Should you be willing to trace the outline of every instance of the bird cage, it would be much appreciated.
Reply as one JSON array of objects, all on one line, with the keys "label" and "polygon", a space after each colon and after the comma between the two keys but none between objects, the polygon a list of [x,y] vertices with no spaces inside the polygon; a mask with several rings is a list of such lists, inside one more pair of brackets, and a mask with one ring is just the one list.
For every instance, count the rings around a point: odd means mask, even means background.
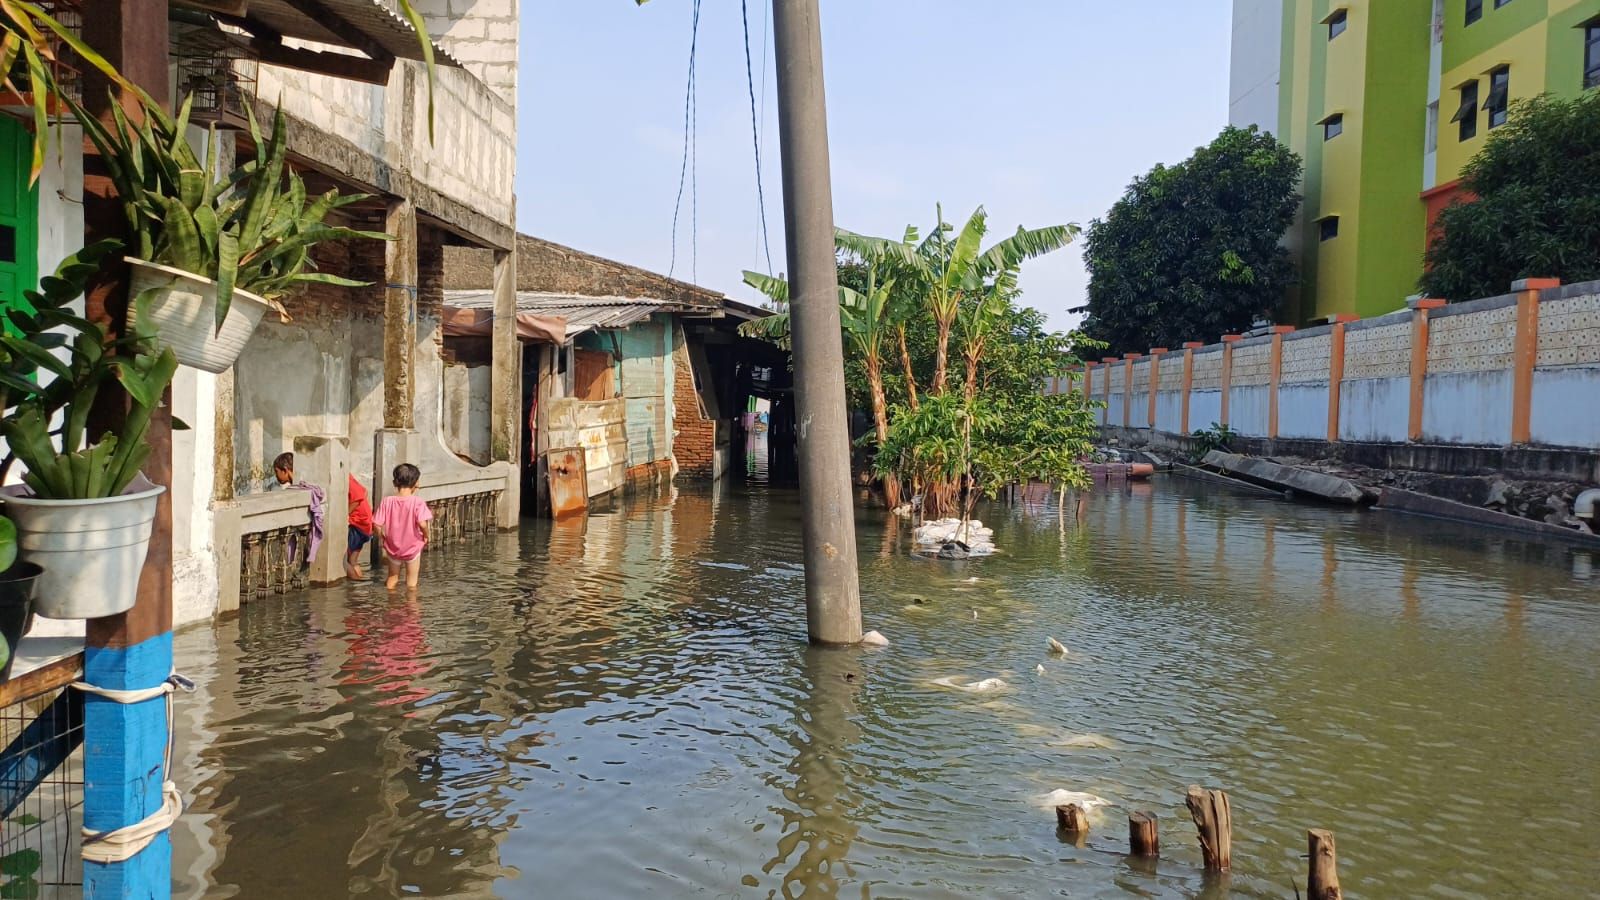
[{"label": "bird cage", "polygon": [[198,23],[174,20],[170,24],[170,55],[174,73],[175,102],[187,97],[192,99],[191,121],[197,123],[214,123],[220,127],[243,128],[247,122],[245,108],[255,94],[259,70],[259,58],[250,48],[243,35],[210,22]]},{"label": "bird cage", "polygon": [[[69,45],[52,31],[41,29],[51,51],[51,58],[45,62],[58,94],[81,102],[83,97],[82,62]],[[37,0],[36,5],[42,12],[54,19],[73,35],[81,37],[83,17],[81,0]],[[31,91],[30,76],[24,67],[12,74],[20,90]]]}]

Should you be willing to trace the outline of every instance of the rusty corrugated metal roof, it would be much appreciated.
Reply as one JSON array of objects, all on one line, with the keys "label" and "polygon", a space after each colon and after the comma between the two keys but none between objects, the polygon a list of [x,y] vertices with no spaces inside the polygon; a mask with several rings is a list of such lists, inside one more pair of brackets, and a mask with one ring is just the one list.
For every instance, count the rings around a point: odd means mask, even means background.
[{"label": "rusty corrugated metal roof", "polygon": [[[396,58],[422,60],[422,53],[417,33],[388,0],[316,0],[330,15],[338,17]],[[292,0],[249,0],[247,7],[249,17],[260,21],[285,36],[343,47],[350,47],[350,41],[338,34],[339,30],[304,12]],[[434,42],[434,55],[437,64],[458,67],[462,64]]]}]

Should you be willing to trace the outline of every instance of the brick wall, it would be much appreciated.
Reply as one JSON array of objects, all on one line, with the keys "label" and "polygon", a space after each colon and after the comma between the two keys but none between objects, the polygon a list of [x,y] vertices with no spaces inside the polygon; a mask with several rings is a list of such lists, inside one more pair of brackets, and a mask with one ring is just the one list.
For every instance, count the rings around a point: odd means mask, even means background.
[{"label": "brick wall", "polygon": [[711,479],[714,475],[714,458],[716,446],[716,422],[703,417],[687,344],[680,337],[673,353],[674,383],[675,431],[673,442],[673,453],[678,465],[680,475],[690,478]]}]

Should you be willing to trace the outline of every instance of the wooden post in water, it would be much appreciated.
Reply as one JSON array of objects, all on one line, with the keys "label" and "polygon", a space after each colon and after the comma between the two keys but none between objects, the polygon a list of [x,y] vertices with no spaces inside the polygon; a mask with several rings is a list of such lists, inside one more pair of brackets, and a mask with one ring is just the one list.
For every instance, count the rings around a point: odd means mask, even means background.
[{"label": "wooden post in water", "polygon": [[1342,892],[1338,878],[1334,836],[1331,831],[1323,829],[1309,829],[1308,834],[1309,856],[1309,871],[1307,887],[1308,900],[1342,900]]},{"label": "wooden post in water", "polygon": [[1059,829],[1071,835],[1086,835],[1089,830],[1089,825],[1085,810],[1077,804],[1064,804],[1055,806],[1056,817]]},{"label": "wooden post in water", "polygon": [[1231,811],[1228,796],[1224,791],[1203,789],[1196,785],[1191,785],[1187,790],[1186,804],[1196,825],[1203,853],[1205,869],[1209,871],[1227,871],[1231,865]]},{"label": "wooden post in water", "polygon": [[1129,829],[1130,853],[1135,856],[1156,857],[1160,856],[1158,826],[1158,819],[1155,813],[1136,811],[1129,814]]}]

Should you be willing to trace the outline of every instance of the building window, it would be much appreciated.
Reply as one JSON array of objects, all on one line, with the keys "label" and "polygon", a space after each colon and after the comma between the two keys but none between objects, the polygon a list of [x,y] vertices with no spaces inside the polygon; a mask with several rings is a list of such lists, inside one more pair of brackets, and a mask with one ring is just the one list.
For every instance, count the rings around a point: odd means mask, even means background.
[{"label": "building window", "polygon": [[1490,72],[1490,92],[1482,108],[1489,113],[1488,121],[1490,129],[1503,125],[1507,121],[1509,101],[1509,66],[1501,66]]},{"label": "building window", "polygon": [[1328,35],[1328,40],[1331,41],[1346,31],[1348,24],[1348,14],[1346,9],[1338,9],[1327,19]]},{"label": "building window", "polygon": [[1458,139],[1464,143],[1477,135],[1477,122],[1479,87],[1477,81],[1472,81],[1460,87],[1460,103],[1451,121],[1459,126]]},{"label": "building window", "polygon": [[1509,4],[1512,0],[1494,0],[1494,8],[1498,9],[1503,7]]},{"label": "building window", "polygon": [[1482,0],[1466,0],[1465,15],[1465,25],[1469,26],[1481,19],[1483,15],[1483,4]]},{"label": "building window", "polygon": [[1584,85],[1585,89],[1600,86],[1600,23],[1588,25],[1585,29],[1585,66]]},{"label": "building window", "polygon": [[1337,237],[1339,232],[1339,216],[1327,216],[1318,221],[1320,240],[1324,242],[1331,240]]},{"label": "building window", "polygon": [[1438,101],[1430,103],[1427,110],[1425,140],[1425,153],[1435,153],[1438,148],[1440,107]]},{"label": "building window", "polygon": [[1330,140],[1342,133],[1343,127],[1343,114],[1335,114],[1330,116],[1323,121],[1324,135],[1324,141]]}]

